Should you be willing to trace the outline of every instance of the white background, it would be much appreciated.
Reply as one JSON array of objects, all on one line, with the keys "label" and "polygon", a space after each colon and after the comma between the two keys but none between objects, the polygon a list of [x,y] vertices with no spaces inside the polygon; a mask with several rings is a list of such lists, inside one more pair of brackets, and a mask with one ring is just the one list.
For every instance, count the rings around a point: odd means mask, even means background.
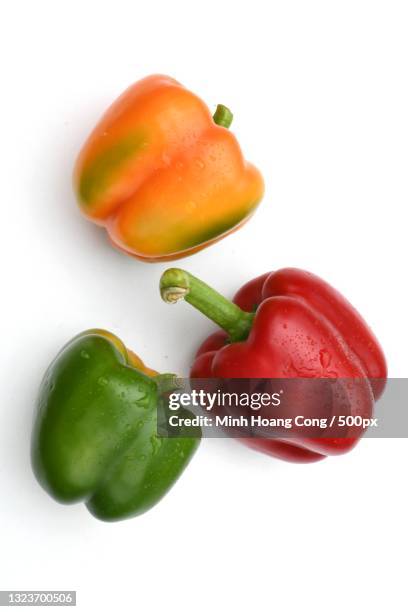
[{"label": "white background", "polygon": [[186,374],[197,342],[213,327],[185,303],[170,308],[160,301],[157,282],[166,264],[146,265],[114,251],[101,231],[80,216],[72,194],[71,173],[77,151],[102,111],[130,83],[154,71],[170,74],[204,98],[213,109],[219,101],[231,107],[235,116],[233,126],[247,157],[262,169],[268,190],[256,215],[243,230],[180,264],[230,295],[242,282],[264,271],[290,265],[315,271],[343,292],[365,316],[384,346],[391,376],[407,376],[406,278],[408,123],[408,3],[388,0],[205,2],[180,1],[29,1],[3,0],[0,14],[2,229],[1,233],[2,295],[0,446],[0,589],[77,589],[79,610],[253,610],[406,610],[407,489],[405,440],[364,440],[351,454],[312,465],[287,464],[250,451],[234,441],[204,440],[194,460],[172,491],[155,509],[139,518],[111,525],[96,521],[83,506],[59,506],[40,489],[29,466],[29,440],[35,396],[43,371],[64,342],[79,331],[94,326],[112,329],[154,368]]}]

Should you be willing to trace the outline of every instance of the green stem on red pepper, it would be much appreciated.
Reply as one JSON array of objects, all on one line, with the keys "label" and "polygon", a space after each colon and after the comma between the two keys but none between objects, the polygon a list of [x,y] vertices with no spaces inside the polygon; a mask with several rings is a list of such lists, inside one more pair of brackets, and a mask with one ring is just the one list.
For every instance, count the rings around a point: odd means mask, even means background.
[{"label": "green stem on red pepper", "polygon": [[214,122],[218,125],[224,127],[228,129],[232,122],[233,118],[233,114],[228,107],[221,104],[218,104],[215,112],[213,116]]},{"label": "green stem on red pepper", "polygon": [[186,271],[175,268],[170,268],[163,273],[160,282],[160,291],[162,299],[167,303],[175,303],[182,299],[189,303],[227,332],[231,342],[246,340],[252,327],[254,314],[243,311],[235,304],[224,297],[212,288]]}]

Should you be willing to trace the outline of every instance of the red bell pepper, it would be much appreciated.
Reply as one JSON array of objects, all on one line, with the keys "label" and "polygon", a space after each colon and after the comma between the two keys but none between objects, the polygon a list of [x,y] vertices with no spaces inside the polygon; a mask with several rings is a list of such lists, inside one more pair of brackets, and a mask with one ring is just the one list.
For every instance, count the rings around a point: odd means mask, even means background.
[{"label": "red bell pepper", "polygon": [[[231,302],[204,283],[183,270],[173,268],[166,271],[161,278],[161,295],[166,302],[173,303],[183,298],[216,323],[222,328],[204,341],[198,350],[191,371],[191,378],[315,378],[358,379],[362,382],[358,394],[350,394],[351,410],[360,411],[363,403],[365,414],[372,415],[375,400],[380,397],[386,383],[387,371],[384,354],[375,336],[360,315],[342,295],[317,276],[299,269],[287,268],[259,276],[242,287]],[[299,439],[239,438],[246,444],[255,449],[280,458],[297,462],[316,461],[326,456],[345,452],[353,447],[359,436],[336,438],[305,438]]]}]

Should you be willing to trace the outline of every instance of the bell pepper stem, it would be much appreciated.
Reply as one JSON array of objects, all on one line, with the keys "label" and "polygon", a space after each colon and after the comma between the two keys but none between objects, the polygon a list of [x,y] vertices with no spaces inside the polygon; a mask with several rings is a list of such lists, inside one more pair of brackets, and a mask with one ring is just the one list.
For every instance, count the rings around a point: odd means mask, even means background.
[{"label": "bell pepper stem", "polygon": [[214,122],[218,125],[224,127],[228,129],[232,122],[233,118],[233,114],[229,108],[221,104],[218,104],[215,112],[213,116]]},{"label": "bell pepper stem", "polygon": [[159,393],[163,394],[168,392],[175,391],[182,387],[182,383],[178,378],[176,374],[168,373],[163,373],[165,374],[160,374],[154,377],[154,381],[155,381],[158,387]]},{"label": "bell pepper stem", "polygon": [[160,291],[162,299],[167,303],[172,304],[184,299],[227,332],[231,342],[246,340],[252,327],[254,314],[244,311],[202,281],[182,269],[172,268],[164,272],[160,281]]}]

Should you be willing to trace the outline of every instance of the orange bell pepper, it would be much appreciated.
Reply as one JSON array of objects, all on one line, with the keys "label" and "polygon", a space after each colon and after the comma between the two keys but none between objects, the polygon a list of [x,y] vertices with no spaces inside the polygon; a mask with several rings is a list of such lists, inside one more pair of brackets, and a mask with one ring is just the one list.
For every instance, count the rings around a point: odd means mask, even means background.
[{"label": "orange bell pepper", "polygon": [[105,227],[113,244],[133,256],[146,261],[172,260],[191,254],[222,238],[242,225],[251,215],[262,197],[264,189],[262,176],[256,168],[245,161],[236,138],[228,129],[233,114],[225,107],[219,104],[213,117],[205,104],[195,95],[168,76],[152,75],[134,84],[121,95],[105,113],[87,140],[79,155],[74,172],[75,189],[82,212],[94,222]]}]

